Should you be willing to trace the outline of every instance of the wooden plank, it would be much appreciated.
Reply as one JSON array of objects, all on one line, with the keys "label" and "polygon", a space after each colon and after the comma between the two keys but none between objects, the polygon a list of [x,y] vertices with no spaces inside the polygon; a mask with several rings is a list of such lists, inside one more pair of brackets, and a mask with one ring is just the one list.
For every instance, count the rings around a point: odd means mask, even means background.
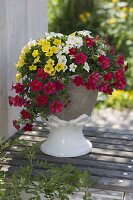
[{"label": "wooden plank", "polygon": [[[97,168],[113,170],[118,170],[126,172],[133,172],[133,162],[128,162],[127,158],[126,160],[127,162],[121,158],[122,163],[119,163],[119,158],[116,159],[116,162],[109,160],[107,162],[107,158],[102,156],[103,157],[99,157],[99,159],[95,159],[93,158],[94,156],[87,159],[68,158],[58,158],[50,156],[44,154],[40,154],[40,152],[39,152],[36,157],[36,160],[40,160],[57,163],[65,163],[63,164],[70,163],[78,166],[87,167]],[[23,155],[23,152],[21,152],[17,149],[14,150],[16,151],[10,151],[10,157],[14,160],[22,160],[27,158]]]},{"label": "wooden plank", "polygon": [[118,150],[122,150],[123,152],[123,149],[126,153],[126,151],[133,152],[133,146],[132,145],[128,146],[117,145],[109,144],[105,144],[97,143],[93,142],[93,147],[96,148],[101,148],[107,150],[105,149]]},{"label": "wooden plank", "polygon": [[133,152],[129,152],[114,150],[108,150],[107,148],[105,152],[105,149],[99,148],[93,148],[91,153],[94,154],[92,153],[96,154],[105,155],[117,156],[118,157],[129,158],[133,159]]},{"label": "wooden plank", "polygon": [[[133,186],[133,180],[129,180],[122,178],[123,179],[119,178],[112,178],[104,176],[103,177],[97,176],[92,175],[93,178],[96,178],[96,185],[94,185],[94,188],[101,189],[105,189],[117,191],[124,192],[132,192]],[[19,168],[18,166],[13,166],[13,167],[9,165],[5,166],[2,168],[6,171],[8,171],[8,174],[9,176],[14,172],[20,169]],[[34,175],[39,173],[43,173],[45,171],[41,169],[34,169]]]}]

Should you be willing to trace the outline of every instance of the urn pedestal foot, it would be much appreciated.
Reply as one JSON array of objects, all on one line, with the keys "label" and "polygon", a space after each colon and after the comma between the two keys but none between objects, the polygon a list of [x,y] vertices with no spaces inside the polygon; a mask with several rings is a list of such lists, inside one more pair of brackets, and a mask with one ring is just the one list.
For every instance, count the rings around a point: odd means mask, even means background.
[{"label": "urn pedestal foot", "polygon": [[47,140],[41,145],[41,151],[46,154],[57,157],[75,157],[87,154],[88,153],[92,150],[92,146],[91,142],[84,137],[82,130],[84,125],[88,122],[90,118],[88,115],[84,114],[82,115],[76,119],[69,121],[60,120],[59,118],[53,115],[51,115],[48,119],[48,125],[50,128],[50,133]]}]

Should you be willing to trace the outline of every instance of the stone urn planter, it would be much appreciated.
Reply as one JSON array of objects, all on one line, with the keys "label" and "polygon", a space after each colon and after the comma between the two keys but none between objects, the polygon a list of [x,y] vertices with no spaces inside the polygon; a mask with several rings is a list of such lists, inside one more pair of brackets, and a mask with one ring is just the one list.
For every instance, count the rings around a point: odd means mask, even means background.
[{"label": "stone urn planter", "polygon": [[84,87],[81,86],[77,87],[73,84],[72,84],[68,87],[70,103],[66,106],[61,113],[54,115],[50,115],[48,118],[47,124],[50,128],[50,133],[47,140],[41,145],[41,151],[49,155],[59,157],[74,157],[82,155],[89,153],[92,149],[92,145],[90,141],[85,138],[82,131],[83,128],[90,119],[91,114],[96,102],[98,91],[96,90],[88,90]]}]

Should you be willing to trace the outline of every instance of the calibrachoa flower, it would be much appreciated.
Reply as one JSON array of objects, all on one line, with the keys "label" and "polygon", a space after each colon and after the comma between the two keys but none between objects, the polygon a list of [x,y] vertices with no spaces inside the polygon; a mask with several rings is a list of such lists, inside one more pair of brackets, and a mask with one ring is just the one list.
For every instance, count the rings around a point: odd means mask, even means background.
[{"label": "calibrachoa flower", "polygon": [[33,80],[30,84],[30,88],[32,92],[40,92],[42,88],[42,82],[41,82],[37,80]]},{"label": "calibrachoa flower", "polygon": [[54,113],[58,113],[62,111],[63,107],[63,103],[57,100],[54,100],[52,104],[50,106],[52,112]]},{"label": "calibrachoa flower", "polygon": [[75,60],[76,64],[84,64],[87,60],[88,58],[89,57],[85,55],[85,54],[81,52],[82,53],[77,53],[75,56]]},{"label": "calibrachoa flower", "polygon": [[56,84],[51,82],[49,82],[45,84],[43,88],[46,95],[54,94],[56,91]]},{"label": "calibrachoa flower", "polygon": [[110,65],[110,59],[108,58],[104,55],[100,55],[98,58],[99,63],[103,69],[107,69]]},{"label": "calibrachoa flower", "polygon": [[18,129],[20,129],[20,125],[24,124],[23,131],[32,131],[32,124],[38,116],[47,116],[51,114],[60,112],[67,107],[66,101],[68,100],[69,95],[69,91],[67,91],[68,85],[72,85],[84,87],[88,90],[97,90],[111,95],[115,89],[124,89],[126,84],[125,73],[128,68],[128,64],[124,60],[124,54],[116,55],[115,54],[114,48],[110,47],[108,42],[106,42],[99,36],[95,36],[89,31],[79,31],[67,36],[62,34],[54,34],[56,33],[45,34],[45,37],[37,40],[30,41],[22,50],[16,65],[17,69],[16,79],[16,83],[12,85],[12,89],[17,94],[8,97],[10,106],[23,107],[20,112],[20,118],[13,121],[13,125]]}]

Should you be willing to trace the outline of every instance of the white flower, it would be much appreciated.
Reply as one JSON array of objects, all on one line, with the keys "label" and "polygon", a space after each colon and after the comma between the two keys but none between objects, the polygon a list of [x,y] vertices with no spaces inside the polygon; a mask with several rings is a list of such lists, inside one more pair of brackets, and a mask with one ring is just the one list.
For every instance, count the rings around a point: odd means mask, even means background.
[{"label": "white flower", "polygon": [[67,46],[69,46],[69,48],[76,46],[76,47],[80,48],[83,44],[83,39],[80,37],[70,35],[69,34],[68,39],[66,42]]},{"label": "white flower", "polygon": [[65,65],[67,61],[66,56],[65,55],[61,55],[58,59],[58,63],[64,64]]},{"label": "white flower", "polygon": [[63,72],[65,72],[68,68],[68,66],[65,66],[65,69],[64,67]]},{"label": "white flower", "polygon": [[58,51],[58,54],[57,52],[56,56],[58,60],[60,56],[61,57],[63,52],[62,51]]},{"label": "white flower", "polygon": [[69,48],[72,48],[70,46],[66,45],[62,50],[63,53],[68,54],[69,52]]},{"label": "white flower", "polygon": [[51,32],[49,33],[45,33],[46,38],[47,37],[49,37],[56,36],[54,37],[58,36],[60,38],[64,35],[60,33]]},{"label": "white flower", "polygon": [[105,56],[106,56],[106,54],[102,49],[98,49],[97,51],[99,56],[101,54]]},{"label": "white flower", "polygon": [[90,67],[86,61],[83,67],[83,69],[85,69],[88,73],[90,69]]},{"label": "white flower", "polygon": [[77,67],[78,66],[73,63],[71,64],[70,64],[69,68],[70,66],[69,71],[75,72],[75,70]]},{"label": "white flower", "polygon": [[78,31],[78,33],[84,36],[89,36],[89,38],[93,38],[95,37],[91,36],[91,32],[89,31],[83,30],[85,31]]}]

